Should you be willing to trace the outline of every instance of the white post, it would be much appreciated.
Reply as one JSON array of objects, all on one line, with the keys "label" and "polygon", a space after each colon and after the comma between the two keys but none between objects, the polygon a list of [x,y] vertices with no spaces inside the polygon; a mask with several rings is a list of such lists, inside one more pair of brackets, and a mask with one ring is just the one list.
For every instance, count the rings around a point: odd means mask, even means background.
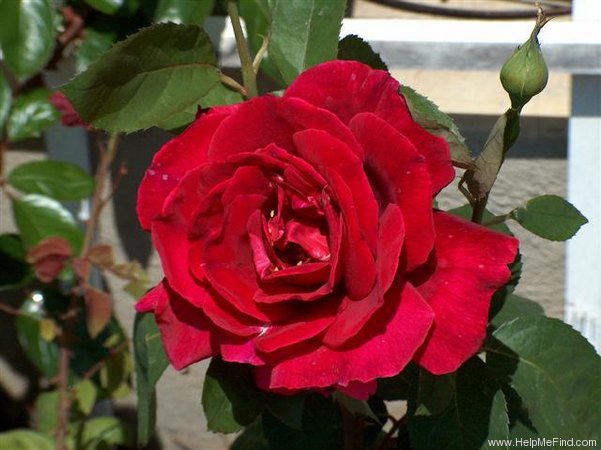
[{"label": "white post", "polygon": [[[572,81],[572,114],[569,122],[568,139],[568,199],[590,220],[567,245],[565,320],[584,335],[595,347],[597,352],[601,353],[601,75],[574,75]],[[573,0],[573,20],[581,22],[590,21],[598,22],[601,28],[601,0]],[[601,61],[595,62],[601,66]]]}]

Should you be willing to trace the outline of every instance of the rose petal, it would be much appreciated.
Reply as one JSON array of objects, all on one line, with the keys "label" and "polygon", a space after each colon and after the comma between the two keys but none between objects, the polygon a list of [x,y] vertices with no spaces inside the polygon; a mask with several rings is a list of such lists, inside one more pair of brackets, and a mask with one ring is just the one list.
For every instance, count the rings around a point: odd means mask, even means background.
[{"label": "rose petal", "polygon": [[349,125],[359,141],[366,148],[366,165],[372,186],[380,197],[381,207],[385,207],[388,203],[397,203],[402,210],[406,233],[407,270],[411,270],[426,261],[434,243],[434,230],[431,204],[432,186],[424,158],[409,140],[400,134],[390,125],[372,113],[361,113],[354,117]]},{"label": "rose petal", "polygon": [[[361,162],[342,141],[321,130],[311,129],[295,133],[293,137],[296,148],[301,156],[315,167],[331,185],[333,180],[329,177],[334,173],[344,180],[352,195],[353,206],[351,206],[358,220],[358,226],[363,237],[374,251],[377,237],[378,206],[369,183],[362,166]],[[344,214],[351,215],[350,211],[346,210]],[[342,209],[347,205],[340,204]]]},{"label": "rose petal", "polygon": [[344,394],[359,400],[368,400],[371,395],[375,394],[377,387],[377,383],[376,379],[366,383],[358,382],[352,382],[345,386],[336,386],[337,390],[338,390]]},{"label": "rose petal", "polygon": [[170,288],[166,281],[153,289],[153,296],[156,301],[155,317],[158,324],[166,353],[172,365],[178,370],[182,369],[193,363],[217,354],[217,348],[211,344],[211,334],[214,329],[201,310],[193,306]]},{"label": "rose petal", "polygon": [[446,141],[430,134],[414,122],[403,97],[399,93],[400,84],[387,72],[373,69],[361,63],[353,61],[331,61],[314,67],[302,73],[286,91],[283,98],[298,97],[318,107],[328,109],[338,116],[345,123],[349,123],[354,116],[362,112],[373,112],[411,140],[418,149],[426,158],[432,182],[432,189],[435,194],[454,179],[454,170],[451,164],[450,152]]},{"label": "rose petal", "polygon": [[348,128],[340,120],[336,115],[325,109],[319,108],[299,98],[289,97],[291,98],[284,98],[279,105],[278,114],[299,132],[305,129],[315,129],[324,131],[335,138],[345,143],[360,160],[363,160],[364,153],[362,148]]},{"label": "rose petal", "polygon": [[416,357],[418,363],[434,374],[441,374],[455,371],[460,365],[478,351],[485,337],[490,300],[495,291],[509,281],[510,273],[508,265],[514,261],[519,243],[515,238],[500,234],[484,227],[443,212],[436,212],[434,218],[437,235],[435,246],[435,270],[417,289],[436,313],[431,333]]},{"label": "rose petal", "polygon": [[338,348],[356,335],[374,314],[384,303],[385,294],[392,284],[398,267],[404,236],[403,218],[399,208],[391,204],[386,209],[381,219],[380,232],[378,244],[378,255],[377,262],[378,280],[375,288],[366,298],[359,300],[352,300],[347,297],[343,300],[339,313],[321,340],[326,345],[331,348]]},{"label": "rose petal", "polygon": [[246,102],[237,105],[237,109],[229,118],[224,121],[224,126],[217,130],[210,144],[208,153],[210,161],[223,161],[229,157],[238,153],[251,152],[265,147],[272,143],[282,148],[292,148],[291,138],[293,130],[289,124],[278,116],[277,111],[281,98],[269,95],[256,97]]},{"label": "rose petal", "polygon": [[385,304],[372,319],[372,323],[357,338],[357,348],[333,350],[315,342],[313,346],[297,356],[290,355],[278,362],[256,368],[256,378],[260,387],[267,389],[297,389],[336,386],[347,386],[354,382],[368,383],[377,378],[397,375],[412,358],[416,350],[423,342],[432,323],[433,313],[428,305],[412,286],[395,284],[387,295]]},{"label": "rose petal", "polygon": [[318,304],[312,304],[310,308],[304,306],[298,309],[287,322],[270,324],[265,325],[255,340],[257,350],[266,353],[270,353],[294,345],[312,338],[322,332],[333,321],[341,299],[335,297],[331,297],[323,300]]},{"label": "rose petal", "polygon": [[150,230],[152,220],[161,213],[164,202],[167,197],[187,172],[203,164],[207,159],[207,149],[215,131],[227,116],[228,117],[238,106],[230,106],[231,107],[216,108],[191,124],[182,134],[168,142],[156,153],[150,166],[147,170],[141,183],[138,191],[137,212],[142,228],[146,230]]},{"label": "rose petal", "polygon": [[247,229],[247,225],[252,214],[263,206],[266,200],[265,196],[254,194],[237,196],[226,206],[224,214],[224,228],[222,237],[207,242],[202,255],[202,265],[206,278],[213,288],[239,311],[261,321],[270,321],[270,316],[260,309],[252,299],[258,287]]}]

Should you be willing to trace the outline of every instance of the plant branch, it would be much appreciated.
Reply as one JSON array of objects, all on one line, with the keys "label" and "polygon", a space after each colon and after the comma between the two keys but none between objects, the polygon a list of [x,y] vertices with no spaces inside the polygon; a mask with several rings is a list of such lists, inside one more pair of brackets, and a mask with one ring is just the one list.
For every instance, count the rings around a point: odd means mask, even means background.
[{"label": "plant branch", "polygon": [[58,392],[59,396],[58,413],[58,423],[56,433],[56,446],[57,450],[68,450],[66,439],[67,437],[71,406],[69,388],[69,380],[70,354],[68,339],[63,332],[61,339],[59,354],[58,381]]},{"label": "plant branch", "polygon": [[0,303],[0,312],[2,312],[15,316],[19,316],[24,314],[19,310],[3,303]]},{"label": "plant branch", "polygon": [[242,71],[243,82],[249,98],[257,96],[258,92],[256,81],[256,76],[253,65],[253,61],[251,57],[249,48],[242,29],[238,7],[237,0],[228,0],[227,7],[228,12],[233,28],[235,36],[238,52],[240,59]]},{"label": "plant branch", "polygon": [[102,152],[100,162],[95,177],[96,185],[92,200],[92,209],[90,217],[86,225],[84,240],[80,255],[83,259],[86,257],[93,240],[100,214],[106,203],[103,198],[104,188],[110,172],[110,166],[115,157],[117,151],[118,145],[119,134],[113,132],[109,137],[106,147]]},{"label": "plant branch", "polygon": [[128,342],[126,341],[115,347],[109,350],[109,354],[95,363],[90,369],[83,374],[83,379],[89,379],[93,377],[97,372],[101,370],[108,360],[115,355],[124,350],[128,348]]},{"label": "plant branch", "polygon": [[339,404],[343,422],[344,442],[344,450],[364,450],[363,439],[363,419],[352,412],[348,410],[341,404]]}]

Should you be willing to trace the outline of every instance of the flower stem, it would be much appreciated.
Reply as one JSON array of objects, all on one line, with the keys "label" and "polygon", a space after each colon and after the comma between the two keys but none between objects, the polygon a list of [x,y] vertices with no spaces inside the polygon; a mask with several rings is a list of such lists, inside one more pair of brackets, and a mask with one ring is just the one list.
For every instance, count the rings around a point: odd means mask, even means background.
[{"label": "flower stem", "polygon": [[253,65],[253,61],[250,54],[249,48],[242,29],[238,7],[237,0],[228,0],[227,7],[229,16],[233,27],[242,70],[242,75],[244,86],[248,94],[247,97],[250,98],[258,95],[256,80],[256,76]]},{"label": "flower stem", "polygon": [[364,450],[363,439],[363,422],[361,418],[348,410],[342,405],[340,405],[340,409],[343,423],[344,443],[344,450]]},{"label": "flower stem", "polygon": [[101,159],[95,177],[96,185],[92,200],[92,211],[89,219],[86,225],[84,240],[80,254],[84,259],[90,247],[97,227],[97,223],[101,212],[107,201],[102,198],[104,191],[104,187],[108,178],[111,164],[115,157],[117,151],[118,145],[119,134],[113,132],[109,137],[106,147],[102,152]]}]

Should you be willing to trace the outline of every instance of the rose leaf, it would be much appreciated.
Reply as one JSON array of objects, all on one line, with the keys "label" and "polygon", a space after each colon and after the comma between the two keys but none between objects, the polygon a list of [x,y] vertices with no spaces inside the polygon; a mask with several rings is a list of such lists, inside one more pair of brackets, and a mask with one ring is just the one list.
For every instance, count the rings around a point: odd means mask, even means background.
[{"label": "rose leaf", "polygon": [[50,437],[44,434],[25,429],[17,429],[6,432],[0,434],[0,448],[7,449],[34,450],[53,450],[55,447],[55,441]]},{"label": "rose leaf", "polygon": [[543,195],[532,199],[528,201],[525,207],[517,208],[510,216],[526,229],[535,234],[546,239],[554,241],[564,241],[569,239],[574,236],[581,227],[589,221],[572,204],[560,197],[555,195]]},{"label": "rose leaf", "polygon": [[46,128],[52,125],[59,119],[60,115],[59,111],[52,105],[49,99],[50,95],[49,91],[45,89],[36,89],[16,97],[7,120],[7,133],[10,141],[17,142],[28,138],[39,137]]},{"label": "rose leaf", "polygon": [[213,10],[215,2],[214,0],[193,1],[187,0],[159,0],[154,15],[154,22],[170,22],[184,24],[201,24],[204,20]]},{"label": "rose leaf", "polygon": [[215,432],[230,433],[238,431],[255,420],[265,406],[265,393],[257,388],[255,384],[252,367],[247,365],[225,362],[219,358],[213,358],[208,369],[205,379],[202,396],[202,402],[207,422],[208,429]]},{"label": "rose leaf", "polygon": [[439,110],[438,106],[426,97],[418,93],[409,86],[401,86],[401,93],[407,102],[409,109],[414,120],[425,129],[433,134],[445,139],[449,145],[453,162],[463,167],[469,167],[473,165],[473,159],[465,141],[458,128],[451,117]]},{"label": "rose leaf", "polygon": [[[444,381],[443,389],[431,389],[429,407],[422,403],[417,409],[416,414],[409,417],[408,425],[412,447],[416,450],[433,450],[443,448],[450,450],[461,450],[485,448],[488,439],[507,439],[509,434],[508,425],[507,405],[499,385],[489,373],[483,362],[475,356],[463,365],[458,371],[454,380],[447,377]],[[447,400],[443,402],[433,397],[441,392],[446,392],[445,396]]]},{"label": "rose leaf", "polygon": [[569,439],[601,439],[601,410],[599,406],[601,399],[601,358],[589,342],[570,326],[559,320],[537,315],[525,317],[520,317],[499,327],[493,334],[493,338],[486,346],[486,358],[488,366],[498,379],[510,385],[520,398],[523,406],[535,430],[546,439],[560,438]]},{"label": "rose leaf", "polygon": [[134,326],[134,354],[137,385],[138,411],[138,447],[145,447],[153,434],[156,420],[156,393],[155,388],[156,384],[167,367],[169,363],[162,344],[160,333],[153,314],[144,313],[136,315]]},{"label": "rose leaf", "polygon": [[71,213],[67,210],[58,202],[50,198],[35,194],[30,194],[13,200],[13,212],[15,221],[20,232],[24,247],[28,249],[36,245],[43,239],[50,236],[58,236],[62,237],[68,241],[74,254],[77,254],[82,244],[82,234],[76,222]]},{"label": "rose leaf", "polygon": [[22,80],[26,79],[42,69],[52,54],[55,43],[55,37],[58,31],[56,23],[55,3],[45,0],[29,0],[27,1],[0,1],[0,45],[5,63],[16,76]]},{"label": "rose leaf", "polygon": [[192,121],[199,106],[205,108],[229,102],[238,97],[222,84],[211,41],[203,29],[195,25],[179,25],[171,23],[161,23],[143,29],[120,42],[104,53],[82,73],[61,88],[82,118],[96,128],[114,132],[130,132],[155,126],[170,129],[183,126]]},{"label": "rose leaf", "polygon": [[341,60],[353,60],[361,62],[373,68],[387,71],[388,67],[381,58],[379,54],[372,49],[369,43],[356,35],[347,35],[338,43],[338,53],[337,58]]},{"label": "rose leaf", "polygon": [[86,199],[93,194],[95,184],[94,179],[76,164],[60,161],[45,160],[26,163],[18,166],[9,173],[8,180],[13,187],[27,194],[40,194],[58,200],[75,200]]},{"label": "rose leaf", "polygon": [[494,318],[491,323],[493,326],[498,327],[505,323],[509,322],[518,317],[538,315],[544,315],[544,309],[537,302],[515,294],[508,294],[501,308]]},{"label": "rose leaf", "polygon": [[322,62],[335,59],[337,53],[339,34],[346,5],[346,0],[310,0],[291,2],[287,0],[270,0],[271,14],[271,35],[269,43],[269,54],[285,82],[289,85],[301,72]]}]

